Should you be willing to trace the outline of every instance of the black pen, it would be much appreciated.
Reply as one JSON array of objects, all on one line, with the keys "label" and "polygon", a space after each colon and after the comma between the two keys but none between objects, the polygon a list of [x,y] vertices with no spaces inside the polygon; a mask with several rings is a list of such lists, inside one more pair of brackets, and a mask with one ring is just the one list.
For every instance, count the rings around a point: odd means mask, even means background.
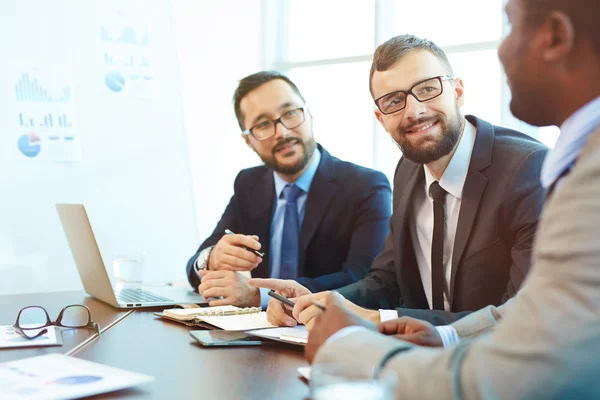
[{"label": "black pen", "polygon": [[278,294],[273,290],[270,290],[267,294],[277,300],[293,308],[295,305],[296,304],[292,301]]},{"label": "black pen", "polygon": [[324,306],[320,303],[313,299],[311,299],[312,304],[316,306],[323,311],[327,311],[326,310],[325,306]]},{"label": "black pen", "polygon": [[[245,249],[249,251],[262,258],[264,258],[264,256],[265,254],[258,251],[245,246],[244,247]],[[227,229],[225,229],[225,234],[229,235],[233,235],[234,234],[231,230]]]}]

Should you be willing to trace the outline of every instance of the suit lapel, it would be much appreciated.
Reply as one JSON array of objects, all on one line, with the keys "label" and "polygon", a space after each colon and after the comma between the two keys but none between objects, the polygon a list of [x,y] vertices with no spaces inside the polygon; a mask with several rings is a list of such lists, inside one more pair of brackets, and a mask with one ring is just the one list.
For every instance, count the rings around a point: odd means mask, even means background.
[{"label": "suit lapel", "polygon": [[489,123],[468,115],[467,118],[476,128],[476,137],[469,167],[464,186],[454,244],[452,262],[450,287],[451,299],[453,296],[455,278],[460,266],[460,262],[467,243],[470,236],[474,221],[477,214],[480,203],[487,184],[488,180],[480,171],[491,165],[491,159],[494,141],[494,133],[493,126]]},{"label": "suit lapel", "polygon": [[259,236],[262,247],[261,251],[267,253],[262,263],[253,271],[253,276],[258,277],[268,277],[270,272],[269,258],[270,250],[270,228],[275,192],[272,172],[269,168],[259,179],[247,204],[240,206],[248,208],[249,224],[249,233]]},{"label": "suit lapel", "polygon": [[299,240],[299,257],[298,272],[299,276],[304,275],[304,266],[306,249],[311,240],[318,228],[338,188],[334,181],[336,176],[335,165],[335,161],[326,150],[319,145],[319,149],[321,153],[321,160],[310,187],[310,192],[306,202],[306,206]]}]

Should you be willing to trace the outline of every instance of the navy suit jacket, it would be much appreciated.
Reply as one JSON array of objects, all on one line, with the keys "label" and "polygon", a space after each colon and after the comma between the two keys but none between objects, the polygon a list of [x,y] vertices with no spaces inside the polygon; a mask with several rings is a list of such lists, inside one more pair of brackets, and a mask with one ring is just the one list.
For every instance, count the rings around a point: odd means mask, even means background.
[{"label": "navy suit jacket", "polygon": [[[304,216],[299,239],[298,282],[314,292],[339,288],[357,281],[366,275],[372,262],[382,249],[385,238],[389,231],[389,219],[391,215],[391,189],[388,180],[383,173],[340,160],[332,156],[319,145],[322,156],[307,197]],[[234,194],[211,236],[203,242],[187,264],[187,272],[190,283],[197,290],[200,280],[195,271],[195,262],[202,250],[217,243],[223,235],[226,228],[238,233],[258,235],[261,241],[262,249],[267,255],[252,273],[253,277],[265,278],[270,276],[269,254],[270,248],[270,230],[275,194],[273,171],[264,165],[243,170],[237,176],[234,185]]]},{"label": "navy suit jacket", "polygon": [[534,236],[544,199],[544,191],[540,182],[540,172],[548,148],[528,135],[496,126],[472,116],[466,118],[477,127],[476,138],[463,191],[453,251],[450,287],[450,311],[430,310],[416,260],[409,225],[414,190],[425,183],[423,166],[404,158],[398,164],[394,180],[393,215],[390,222],[391,231],[385,242],[384,250],[373,263],[367,276],[359,282],[340,289],[340,293],[352,302],[367,308],[397,308],[399,316],[408,316],[429,321],[437,325],[450,323],[473,311],[478,310],[488,305],[498,305],[516,294],[529,270]]}]

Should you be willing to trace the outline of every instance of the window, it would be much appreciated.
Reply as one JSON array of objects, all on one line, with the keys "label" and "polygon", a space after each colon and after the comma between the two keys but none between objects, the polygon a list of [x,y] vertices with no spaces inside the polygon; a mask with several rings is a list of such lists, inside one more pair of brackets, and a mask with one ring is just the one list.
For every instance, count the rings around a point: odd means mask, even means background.
[{"label": "window", "polygon": [[280,0],[264,0],[266,28],[264,35],[266,54],[264,59],[265,67],[276,69],[288,74],[296,83],[305,96],[313,114],[316,139],[334,155],[345,160],[381,170],[392,180],[400,153],[373,116],[374,105],[368,89],[368,78],[373,53],[377,45],[398,34],[411,33],[432,40],[446,51],[456,76],[462,78],[465,86],[465,113],[476,115],[493,123],[517,129],[539,138],[549,145],[554,145],[558,129],[554,127],[538,129],[516,120],[509,112],[510,91],[497,56],[497,49],[508,28],[504,16],[504,0],[457,0],[450,2],[443,0]]}]

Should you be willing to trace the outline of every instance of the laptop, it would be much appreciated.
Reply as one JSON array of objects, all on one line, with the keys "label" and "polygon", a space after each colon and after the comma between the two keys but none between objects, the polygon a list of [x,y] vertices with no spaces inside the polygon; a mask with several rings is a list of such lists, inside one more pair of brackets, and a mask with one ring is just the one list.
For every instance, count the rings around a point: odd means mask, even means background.
[{"label": "laptop", "polygon": [[166,286],[162,287],[134,288],[125,288],[117,291],[112,286],[95,239],[85,208],[82,204],[55,204],[70,248],[82,282],[86,292],[99,300],[118,308],[128,309],[133,308],[168,306],[193,303],[207,305],[208,301],[190,289]]}]

